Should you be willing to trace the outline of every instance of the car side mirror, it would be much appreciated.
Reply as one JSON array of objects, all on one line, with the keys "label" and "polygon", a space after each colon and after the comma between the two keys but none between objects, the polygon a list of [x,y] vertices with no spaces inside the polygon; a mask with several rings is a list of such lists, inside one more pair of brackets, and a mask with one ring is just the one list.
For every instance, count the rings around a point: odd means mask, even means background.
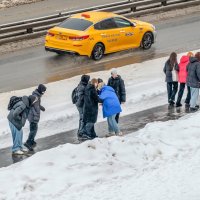
[{"label": "car side mirror", "polygon": [[131,26],[134,27],[136,27],[136,23],[132,22],[131,21]]}]

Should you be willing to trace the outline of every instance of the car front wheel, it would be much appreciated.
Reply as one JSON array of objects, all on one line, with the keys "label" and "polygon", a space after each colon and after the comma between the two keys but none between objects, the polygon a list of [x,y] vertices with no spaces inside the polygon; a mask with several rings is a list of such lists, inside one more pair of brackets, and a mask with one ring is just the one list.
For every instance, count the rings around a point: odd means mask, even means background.
[{"label": "car front wheel", "polygon": [[152,33],[148,32],[146,33],[145,33],[142,40],[141,47],[146,50],[151,48],[151,47],[153,43],[153,37]]},{"label": "car front wheel", "polygon": [[104,48],[103,44],[99,43],[97,43],[94,47],[92,53],[91,57],[93,58],[91,59],[98,61],[96,60],[100,60],[103,56],[104,54]]}]

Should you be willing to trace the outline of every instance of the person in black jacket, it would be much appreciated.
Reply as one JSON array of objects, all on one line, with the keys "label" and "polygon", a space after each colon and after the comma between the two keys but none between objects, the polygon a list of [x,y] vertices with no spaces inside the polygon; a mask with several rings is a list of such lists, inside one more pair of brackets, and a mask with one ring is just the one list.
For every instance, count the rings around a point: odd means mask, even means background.
[{"label": "person in black jacket", "polygon": [[92,79],[85,89],[84,98],[83,113],[83,117],[84,127],[81,132],[82,132],[82,137],[88,139],[92,139],[96,137],[97,137],[94,127],[95,122],[96,124],[98,113],[98,105],[99,99],[96,88],[97,88],[98,84],[98,83],[97,79]]},{"label": "person in black jacket", "polygon": [[89,75],[82,75],[81,78],[81,80],[77,88],[78,96],[78,98],[76,104],[77,109],[79,113],[79,124],[78,133],[77,133],[79,138],[80,137],[82,136],[81,132],[84,126],[83,119],[83,111],[84,101],[84,97],[85,89],[88,84],[90,77]]},{"label": "person in black jacket", "polygon": [[[108,84],[107,85],[112,87],[115,91],[120,103],[121,104],[126,102],[126,93],[124,81],[121,77],[119,74],[118,76],[117,69],[113,68],[111,71],[111,76],[108,81]],[[115,120],[116,118],[117,124],[119,121],[119,117],[120,113],[117,114]]]},{"label": "person in black jacket", "polygon": [[40,83],[36,90],[33,91],[32,95],[35,96],[37,100],[31,108],[29,112],[28,119],[28,120],[30,124],[30,130],[29,135],[27,141],[23,144],[31,151],[33,151],[33,148],[38,144],[35,142],[35,138],[38,130],[38,124],[40,120],[40,117],[41,111],[45,112],[45,108],[41,105],[41,99],[44,94],[46,91],[46,86]]}]

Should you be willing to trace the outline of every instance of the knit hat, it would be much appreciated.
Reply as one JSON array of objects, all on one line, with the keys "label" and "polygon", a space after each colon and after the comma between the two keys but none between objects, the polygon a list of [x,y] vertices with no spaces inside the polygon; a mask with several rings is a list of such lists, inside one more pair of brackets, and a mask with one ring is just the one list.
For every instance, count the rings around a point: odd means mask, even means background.
[{"label": "knit hat", "polygon": [[113,75],[117,75],[118,73],[117,74],[117,69],[116,68],[112,68],[111,71],[112,76]]},{"label": "knit hat", "polygon": [[28,98],[29,100],[29,104],[30,106],[36,102],[37,100],[36,96],[32,95],[31,94]]},{"label": "knit hat", "polygon": [[104,81],[100,78],[96,79],[98,80],[98,83],[100,83]]},{"label": "knit hat", "polygon": [[44,93],[46,90],[47,89],[45,85],[41,84],[39,84],[38,89],[37,89],[40,94],[44,94]]},{"label": "knit hat", "polygon": [[88,84],[89,80],[90,80],[90,76],[88,75],[82,75],[81,78],[81,82]]}]

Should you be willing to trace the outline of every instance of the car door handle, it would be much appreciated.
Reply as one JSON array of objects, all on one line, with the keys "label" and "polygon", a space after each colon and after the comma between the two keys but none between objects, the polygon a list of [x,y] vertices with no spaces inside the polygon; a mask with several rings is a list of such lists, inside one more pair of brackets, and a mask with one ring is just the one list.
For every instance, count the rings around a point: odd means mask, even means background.
[{"label": "car door handle", "polygon": [[107,34],[101,34],[101,36],[105,36]]},{"label": "car door handle", "polygon": [[119,32],[124,33],[125,33],[125,30],[122,30]]}]

